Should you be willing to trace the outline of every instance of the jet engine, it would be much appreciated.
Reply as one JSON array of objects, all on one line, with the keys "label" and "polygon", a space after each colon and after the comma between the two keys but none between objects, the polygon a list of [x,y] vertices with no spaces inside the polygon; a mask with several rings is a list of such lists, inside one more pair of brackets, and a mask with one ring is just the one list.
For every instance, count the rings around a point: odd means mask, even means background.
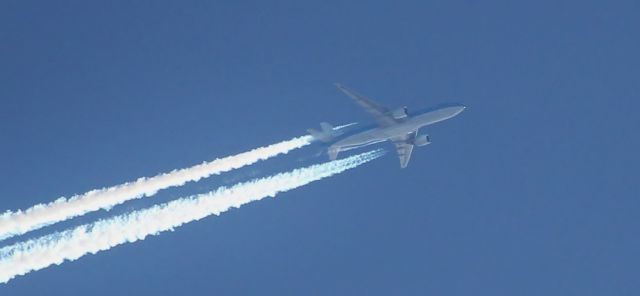
[{"label": "jet engine", "polygon": [[408,115],[408,108],[406,107],[402,107],[392,111],[392,114],[391,114],[394,119],[399,119],[406,118]]},{"label": "jet engine", "polygon": [[427,145],[431,143],[430,137],[427,135],[422,135],[418,136],[414,139],[413,144],[417,146],[423,146]]}]

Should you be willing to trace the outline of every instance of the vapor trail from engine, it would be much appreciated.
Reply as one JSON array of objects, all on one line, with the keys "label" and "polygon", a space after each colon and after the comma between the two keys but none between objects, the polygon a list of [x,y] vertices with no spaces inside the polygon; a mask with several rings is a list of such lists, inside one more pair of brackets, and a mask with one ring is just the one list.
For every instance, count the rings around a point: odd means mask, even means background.
[{"label": "vapor trail from engine", "polygon": [[218,215],[232,208],[238,208],[242,205],[300,187],[312,182],[340,173],[380,157],[384,152],[379,149],[342,159],[320,164],[238,184],[231,187],[221,187],[214,191],[204,194],[179,199],[145,209],[84,225],[65,231],[18,243],[0,249],[0,282],[5,283],[17,276],[33,271],[39,270],[54,264],[62,264],[65,260],[73,261],[89,253],[94,254],[128,242],[133,242],[144,239],[150,235],[155,235],[193,221],[199,220],[211,215]]},{"label": "vapor trail from engine", "polygon": [[306,146],[312,142],[312,136],[303,136],[267,146],[254,149],[246,152],[200,164],[187,168],[177,170],[147,178],[143,177],[135,181],[101,189],[94,190],[68,198],[62,197],[52,202],[33,206],[23,211],[19,210],[14,212],[8,211],[0,216],[0,240],[25,233],[36,229],[102,209],[108,210],[112,207],[123,203],[129,200],[153,196],[160,190],[183,185],[188,182],[197,181],[201,179],[252,164],[258,161],[263,160],[282,154],[286,154],[292,150]]}]

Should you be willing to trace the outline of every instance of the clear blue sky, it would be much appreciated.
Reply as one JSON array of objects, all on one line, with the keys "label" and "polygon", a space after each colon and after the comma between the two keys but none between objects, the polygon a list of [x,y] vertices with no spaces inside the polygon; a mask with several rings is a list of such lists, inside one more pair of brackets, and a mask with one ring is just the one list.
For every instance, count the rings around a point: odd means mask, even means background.
[{"label": "clear blue sky", "polygon": [[[17,209],[99,187],[113,185],[297,136],[320,122],[367,122],[370,118],[331,84],[339,81],[390,107],[408,105],[410,111],[443,103],[463,103],[469,107],[458,117],[427,129],[435,143],[415,150],[409,168],[401,170],[393,153],[358,169],[264,201],[183,227],[177,231],[30,274],[0,286],[2,295],[455,295],[640,295],[639,182],[639,22],[637,1],[455,1],[376,2],[224,1],[105,3],[78,1],[3,1],[0,12],[0,210]],[[220,184],[251,175],[258,176],[327,159],[311,156],[322,148],[315,146],[236,173],[189,185],[185,192],[205,192]],[[42,230],[30,237],[182,196],[183,191],[167,191],[153,200],[140,201]]]}]

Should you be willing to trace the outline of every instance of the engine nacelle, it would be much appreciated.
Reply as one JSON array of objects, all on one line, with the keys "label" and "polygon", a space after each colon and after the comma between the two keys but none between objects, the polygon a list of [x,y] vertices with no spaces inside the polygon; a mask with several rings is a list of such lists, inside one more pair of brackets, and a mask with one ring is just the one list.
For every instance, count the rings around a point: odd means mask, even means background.
[{"label": "engine nacelle", "polygon": [[430,137],[427,135],[422,135],[418,136],[414,139],[413,144],[417,146],[423,146],[427,145],[431,143]]},{"label": "engine nacelle", "polygon": [[391,112],[393,113],[391,114],[394,119],[399,119],[406,118],[408,115],[408,108],[406,107],[401,107],[403,108],[399,108]]}]

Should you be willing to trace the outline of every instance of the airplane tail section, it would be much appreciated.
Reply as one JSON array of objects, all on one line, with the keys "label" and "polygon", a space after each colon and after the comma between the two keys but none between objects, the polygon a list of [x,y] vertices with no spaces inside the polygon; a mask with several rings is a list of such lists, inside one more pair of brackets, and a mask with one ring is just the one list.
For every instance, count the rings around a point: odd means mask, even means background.
[{"label": "airplane tail section", "polygon": [[324,136],[322,133],[322,132],[312,128],[308,128],[307,131],[314,139],[319,140],[324,142]]},{"label": "airplane tail section", "polygon": [[312,129],[306,129],[313,138],[322,142],[330,142],[336,137],[342,134],[343,132],[337,130],[330,124],[326,122],[321,122],[323,123],[320,123],[321,130]]}]

